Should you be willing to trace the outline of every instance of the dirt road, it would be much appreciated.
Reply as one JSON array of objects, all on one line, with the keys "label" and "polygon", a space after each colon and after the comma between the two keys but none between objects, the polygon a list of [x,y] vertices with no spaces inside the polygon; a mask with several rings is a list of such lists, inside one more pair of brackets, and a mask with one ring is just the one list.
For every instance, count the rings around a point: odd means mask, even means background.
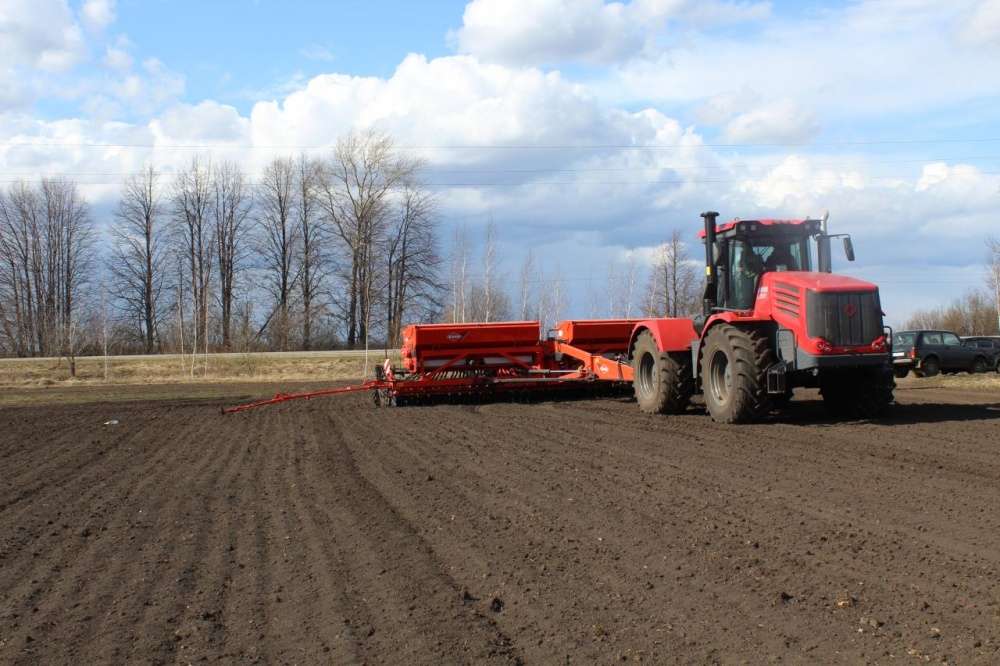
[{"label": "dirt road", "polygon": [[673,418],[645,416],[625,400],[376,409],[362,396],[307,402],[222,418],[215,400],[11,407],[0,413],[0,663],[192,662],[347,663],[553,663],[769,661],[876,662],[921,660],[994,663],[1000,660],[1000,396],[915,387],[899,391],[895,416],[877,423],[832,424],[814,399],[800,402],[779,422],[743,427],[718,426],[698,410]]}]

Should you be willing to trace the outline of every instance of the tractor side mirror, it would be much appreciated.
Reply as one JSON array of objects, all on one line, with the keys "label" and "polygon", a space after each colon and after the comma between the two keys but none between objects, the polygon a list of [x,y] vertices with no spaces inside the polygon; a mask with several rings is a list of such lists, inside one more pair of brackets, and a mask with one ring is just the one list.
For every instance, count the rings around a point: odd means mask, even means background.
[{"label": "tractor side mirror", "polygon": [[852,262],[855,261],[855,254],[852,241],[849,235],[843,238],[843,246],[845,255],[848,261]]}]

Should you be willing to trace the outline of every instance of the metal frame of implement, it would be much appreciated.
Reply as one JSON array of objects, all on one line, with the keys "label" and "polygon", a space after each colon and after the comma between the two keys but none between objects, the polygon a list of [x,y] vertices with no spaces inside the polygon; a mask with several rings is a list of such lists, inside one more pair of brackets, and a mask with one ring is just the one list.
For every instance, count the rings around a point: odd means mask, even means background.
[{"label": "metal frame of implement", "polygon": [[376,371],[376,378],[360,384],[298,393],[278,393],[272,398],[221,409],[225,415],[283,402],[370,390],[377,405],[411,404],[429,398],[487,397],[515,392],[550,392],[586,386],[595,382],[630,383],[634,377],[628,358],[630,336],[638,320],[615,320],[572,320],[560,322],[544,340],[540,335],[540,325],[538,321],[514,322],[409,325],[403,330],[402,367],[395,370],[388,359]]}]

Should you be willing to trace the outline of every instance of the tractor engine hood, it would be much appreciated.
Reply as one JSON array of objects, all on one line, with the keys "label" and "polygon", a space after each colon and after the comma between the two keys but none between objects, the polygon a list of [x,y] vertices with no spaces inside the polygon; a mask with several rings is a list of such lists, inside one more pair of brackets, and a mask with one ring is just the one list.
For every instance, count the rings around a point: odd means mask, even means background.
[{"label": "tractor engine hood", "polygon": [[760,285],[778,286],[782,284],[821,293],[830,292],[866,292],[877,291],[877,285],[869,282],[846,276],[819,272],[793,271],[764,273]]}]

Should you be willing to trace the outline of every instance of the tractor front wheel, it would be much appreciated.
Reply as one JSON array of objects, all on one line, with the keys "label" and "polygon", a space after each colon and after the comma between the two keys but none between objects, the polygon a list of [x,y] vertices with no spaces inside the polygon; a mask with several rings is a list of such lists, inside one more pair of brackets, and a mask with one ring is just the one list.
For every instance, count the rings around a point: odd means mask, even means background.
[{"label": "tractor front wheel", "polygon": [[648,413],[674,414],[681,413],[688,407],[693,390],[693,381],[689,356],[685,354],[673,354],[661,351],[652,334],[648,331],[643,331],[637,338],[633,348],[632,366],[634,375],[633,384],[636,399],[641,411]]},{"label": "tractor front wheel", "polygon": [[701,367],[701,380],[706,407],[714,420],[721,423],[747,423],[760,419],[770,411],[771,401],[766,391],[766,370],[775,361],[767,337],[754,329],[746,329],[724,324],[712,329],[706,337],[702,350]]}]

